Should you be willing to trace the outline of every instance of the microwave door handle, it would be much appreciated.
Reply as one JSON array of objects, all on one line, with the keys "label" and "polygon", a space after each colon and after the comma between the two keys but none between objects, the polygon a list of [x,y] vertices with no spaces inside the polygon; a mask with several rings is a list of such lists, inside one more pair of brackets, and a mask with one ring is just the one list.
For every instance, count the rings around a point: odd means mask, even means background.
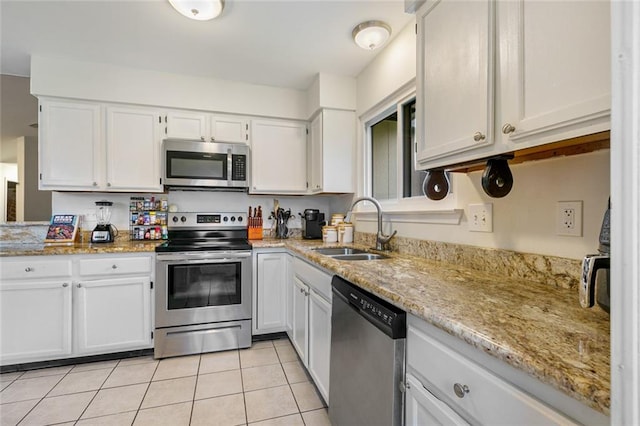
[{"label": "microwave door handle", "polygon": [[230,147],[227,151],[227,183],[230,188],[232,185],[232,175],[233,169],[232,158],[233,160],[232,154],[232,150]]}]

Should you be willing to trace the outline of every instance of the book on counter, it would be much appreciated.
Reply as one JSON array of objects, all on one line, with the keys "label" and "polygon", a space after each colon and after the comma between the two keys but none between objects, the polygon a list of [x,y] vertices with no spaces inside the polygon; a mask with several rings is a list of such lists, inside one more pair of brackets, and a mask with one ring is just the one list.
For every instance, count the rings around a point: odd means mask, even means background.
[{"label": "book on counter", "polygon": [[45,239],[45,244],[74,244],[78,235],[80,224],[80,219],[79,215],[63,214],[52,215]]}]

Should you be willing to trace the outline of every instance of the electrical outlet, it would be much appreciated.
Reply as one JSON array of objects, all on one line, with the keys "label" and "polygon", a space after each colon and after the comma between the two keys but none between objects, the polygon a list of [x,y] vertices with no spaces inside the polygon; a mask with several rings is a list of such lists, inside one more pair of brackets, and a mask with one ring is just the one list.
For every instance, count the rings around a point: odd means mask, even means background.
[{"label": "electrical outlet", "polygon": [[556,234],[564,236],[573,236],[582,237],[582,201],[560,201],[557,203],[556,222]]},{"label": "electrical outlet", "polygon": [[488,203],[484,204],[468,204],[468,221],[469,231],[476,232],[493,232],[492,221],[492,203]]}]

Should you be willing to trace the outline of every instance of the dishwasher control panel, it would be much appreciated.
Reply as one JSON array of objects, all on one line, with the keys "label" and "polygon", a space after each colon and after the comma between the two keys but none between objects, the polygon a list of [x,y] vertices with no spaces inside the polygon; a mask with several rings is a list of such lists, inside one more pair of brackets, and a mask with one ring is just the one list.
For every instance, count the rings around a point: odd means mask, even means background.
[{"label": "dishwasher control panel", "polygon": [[366,318],[377,327],[393,338],[406,338],[406,314],[403,310],[339,277],[335,275],[332,281],[333,291],[341,297],[347,302],[359,310],[363,315]]}]

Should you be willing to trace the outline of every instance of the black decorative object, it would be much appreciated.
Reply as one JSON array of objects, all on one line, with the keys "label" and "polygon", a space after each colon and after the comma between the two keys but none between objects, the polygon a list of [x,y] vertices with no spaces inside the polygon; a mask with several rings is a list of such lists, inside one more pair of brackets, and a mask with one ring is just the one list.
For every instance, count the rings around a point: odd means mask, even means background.
[{"label": "black decorative object", "polygon": [[511,191],[513,184],[513,177],[509,167],[507,159],[503,158],[492,158],[488,160],[482,178],[482,186],[486,194],[494,198],[501,198],[507,195]]}]

